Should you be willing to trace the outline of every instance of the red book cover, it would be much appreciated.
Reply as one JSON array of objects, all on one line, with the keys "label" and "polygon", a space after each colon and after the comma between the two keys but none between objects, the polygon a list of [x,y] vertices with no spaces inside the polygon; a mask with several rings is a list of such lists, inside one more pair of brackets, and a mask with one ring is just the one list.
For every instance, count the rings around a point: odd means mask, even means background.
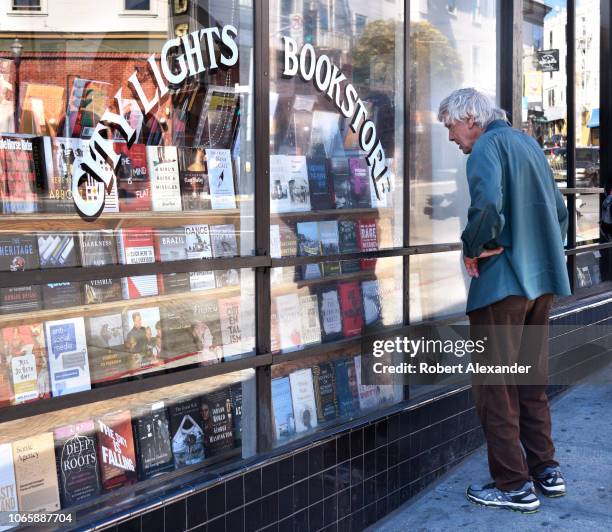
[{"label": "red book cover", "polygon": [[342,316],[342,333],[344,337],[348,337],[355,336],[360,334],[363,326],[363,314],[361,293],[359,283],[355,282],[340,283],[337,288],[339,297]]},{"label": "red book cover", "polygon": [[107,414],[96,420],[96,428],[99,458],[103,489],[107,491],[113,490],[137,482],[137,477],[135,449],[132,430],[131,415],[128,409]]},{"label": "red book cover", "polygon": [[121,154],[121,160],[116,172],[120,212],[151,211],[151,201],[150,178],[147,162],[146,152],[146,148],[144,144],[134,144],[129,150],[126,143],[114,143],[115,152]]},{"label": "red book cover", "polygon": [[[368,251],[378,250],[378,244],[376,223],[374,219],[360,219],[358,222],[358,241],[361,252]],[[376,259],[361,259],[360,263],[362,270],[375,269],[376,263]]]},{"label": "red book cover", "polygon": [[[155,262],[155,242],[153,228],[127,228],[120,230],[118,237],[118,245],[119,259],[121,264],[142,264]],[[127,277],[122,278],[123,295],[124,299],[130,299],[149,296],[154,296],[158,294],[157,275],[146,275]]]},{"label": "red book cover", "polygon": [[35,148],[33,138],[1,136],[0,141],[0,181],[2,185],[2,199],[5,214],[18,213],[32,213],[37,211]]}]

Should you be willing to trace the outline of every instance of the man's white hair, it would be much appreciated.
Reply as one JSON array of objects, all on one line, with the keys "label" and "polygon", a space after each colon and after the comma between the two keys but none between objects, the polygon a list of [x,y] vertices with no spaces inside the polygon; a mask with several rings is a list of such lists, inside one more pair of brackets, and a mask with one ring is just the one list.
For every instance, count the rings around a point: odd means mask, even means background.
[{"label": "man's white hair", "polygon": [[484,129],[492,122],[499,119],[507,120],[506,112],[494,105],[490,98],[473,88],[463,88],[454,91],[440,103],[438,114],[438,120],[446,126],[472,118],[478,126]]}]

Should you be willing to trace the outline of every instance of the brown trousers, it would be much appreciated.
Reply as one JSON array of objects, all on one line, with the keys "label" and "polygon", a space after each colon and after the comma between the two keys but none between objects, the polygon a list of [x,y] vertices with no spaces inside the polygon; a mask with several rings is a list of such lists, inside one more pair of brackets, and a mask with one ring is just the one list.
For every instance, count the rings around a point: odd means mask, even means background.
[{"label": "brown trousers", "polygon": [[[545,383],[530,385],[503,384],[483,385],[481,380],[473,379],[473,394],[477,411],[483,427],[487,444],[489,469],[497,488],[507,490],[519,489],[530,476],[541,472],[545,467],[558,465],[554,458],[555,451],[551,436],[551,420]],[[487,328],[496,325],[509,325],[508,329],[496,327],[494,345],[490,348],[503,352],[504,362],[521,361],[521,351],[528,343],[530,352],[529,360],[537,360],[539,371],[546,375],[548,371],[548,329],[549,313],[553,298],[553,294],[545,294],[532,301],[522,296],[511,296],[483,308],[469,312],[470,326],[481,334],[486,334]],[[532,333],[528,341],[520,333],[524,325],[536,325],[541,327],[526,328],[537,332],[537,339]]]}]

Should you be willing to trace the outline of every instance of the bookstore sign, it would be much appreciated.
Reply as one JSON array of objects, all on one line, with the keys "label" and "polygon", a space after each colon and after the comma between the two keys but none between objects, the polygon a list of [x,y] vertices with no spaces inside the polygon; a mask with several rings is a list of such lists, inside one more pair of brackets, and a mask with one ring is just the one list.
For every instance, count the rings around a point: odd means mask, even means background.
[{"label": "bookstore sign", "polygon": [[[135,94],[143,115],[148,115],[157,107],[161,99],[168,94],[169,84],[176,85],[183,84],[188,77],[193,77],[205,71],[214,72],[220,67],[229,68],[238,62],[237,29],[231,25],[226,25],[221,28],[216,26],[201,29],[167,41],[162,48],[159,61],[153,53],[147,60],[155,90],[151,97],[146,95],[136,71],[128,79],[128,84]],[[111,193],[114,183],[114,175],[120,163],[120,155],[113,150],[113,132],[117,132],[126,142],[130,148],[136,139],[136,131],[125,118],[129,101],[123,97],[121,87],[114,96],[118,114],[107,108],[94,130],[91,138],[84,150],[80,173],[72,179],[72,196],[77,211],[86,218],[97,218],[103,210],[107,192]],[[176,54],[178,49],[181,53],[177,54],[174,61],[176,68],[171,67],[168,61],[169,56]],[[79,188],[83,181],[87,182],[85,189],[85,197],[81,195]]]},{"label": "bookstore sign", "polygon": [[325,95],[345,118],[351,119],[350,128],[354,133],[358,133],[359,145],[362,150],[367,153],[366,160],[370,169],[370,174],[376,195],[379,200],[392,189],[383,147],[377,133],[376,126],[369,116],[365,103],[359,96],[352,83],[345,83],[346,77],[327,55],[317,55],[313,45],[309,43],[304,44],[299,51],[297,41],[290,37],[283,36],[284,46],[284,61],[283,76],[292,77],[299,74],[302,79],[307,82],[313,81],[317,90]]}]

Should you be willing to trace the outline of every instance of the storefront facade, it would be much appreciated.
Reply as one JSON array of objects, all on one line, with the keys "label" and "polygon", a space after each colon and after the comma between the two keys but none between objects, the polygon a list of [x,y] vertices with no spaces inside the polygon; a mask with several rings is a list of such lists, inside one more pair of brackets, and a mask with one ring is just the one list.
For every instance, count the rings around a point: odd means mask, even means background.
[{"label": "storefront facade", "polygon": [[[0,199],[0,482],[3,510],[60,512],[68,529],[166,530],[361,530],[408,500],[484,442],[466,382],[422,387],[390,380],[384,385],[366,384],[360,371],[371,339],[404,334],[412,324],[463,322],[469,279],[462,268],[460,236],[469,203],[464,159],[436,118],[439,101],[456,87],[477,86],[508,112],[513,125],[538,139],[571,212],[566,251],[573,296],[557,302],[553,322],[592,331],[610,314],[612,232],[599,223],[601,202],[611,186],[609,139],[598,132],[610,122],[609,103],[599,97],[612,89],[609,64],[609,1],[602,2],[338,0],[141,0],[85,1],[11,0],[0,14]],[[573,356],[570,342],[552,340],[551,373],[579,375],[597,364]]]}]

